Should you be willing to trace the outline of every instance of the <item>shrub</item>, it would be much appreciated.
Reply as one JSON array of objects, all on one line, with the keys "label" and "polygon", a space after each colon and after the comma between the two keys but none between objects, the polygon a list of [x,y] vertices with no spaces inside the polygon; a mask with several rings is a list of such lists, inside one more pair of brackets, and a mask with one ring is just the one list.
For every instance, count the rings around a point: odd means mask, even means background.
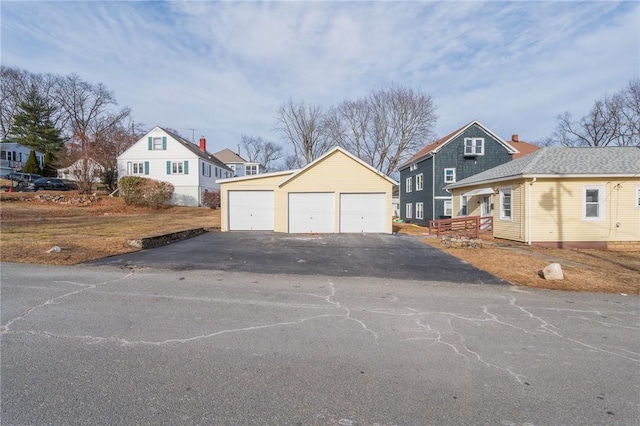
[{"label": "shrub", "polygon": [[106,168],[101,175],[101,182],[107,189],[110,193],[116,189],[118,180],[117,178],[118,174],[116,169],[110,168]]},{"label": "shrub", "polygon": [[175,187],[169,183],[141,177],[135,176],[125,176],[119,180],[118,184],[120,195],[124,200],[125,204],[135,206],[158,208],[165,206],[171,198]]},{"label": "shrub", "polygon": [[27,160],[22,170],[22,172],[26,173],[41,174],[42,172],[40,168],[40,166],[36,158],[35,151],[31,150]]},{"label": "shrub", "polygon": [[213,209],[219,208],[221,204],[220,192],[216,190],[212,191],[206,191],[203,195],[202,200],[202,204]]}]

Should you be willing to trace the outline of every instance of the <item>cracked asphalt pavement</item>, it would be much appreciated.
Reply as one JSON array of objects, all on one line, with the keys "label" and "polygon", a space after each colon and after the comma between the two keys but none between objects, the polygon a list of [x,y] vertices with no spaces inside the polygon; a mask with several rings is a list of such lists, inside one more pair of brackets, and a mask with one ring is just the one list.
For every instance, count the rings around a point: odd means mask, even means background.
[{"label": "cracked asphalt pavement", "polygon": [[584,294],[493,285],[367,277],[279,274],[210,270],[175,270],[129,266],[91,266],[61,267],[2,263],[1,410],[3,425],[141,424],[269,425],[529,425],[640,424],[640,350],[639,297],[611,294]]}]

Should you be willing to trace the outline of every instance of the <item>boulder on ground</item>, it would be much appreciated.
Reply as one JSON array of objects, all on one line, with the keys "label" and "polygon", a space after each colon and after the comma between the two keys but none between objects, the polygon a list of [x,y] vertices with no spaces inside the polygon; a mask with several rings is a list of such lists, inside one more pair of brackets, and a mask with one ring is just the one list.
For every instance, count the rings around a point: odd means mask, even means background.
[{"label": "boulder on ground", "polygon": [[563,280],[564,277],[560,263],[553,263],[548,265],[543,269],[539,271],[539,275],[543,278],[547,280]]}]

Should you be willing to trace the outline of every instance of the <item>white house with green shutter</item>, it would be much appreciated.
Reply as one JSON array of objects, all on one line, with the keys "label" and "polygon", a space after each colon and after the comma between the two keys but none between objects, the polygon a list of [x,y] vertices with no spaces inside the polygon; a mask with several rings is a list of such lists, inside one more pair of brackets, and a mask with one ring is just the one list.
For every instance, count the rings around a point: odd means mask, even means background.
[{"label": "white house with green shutter", "polygon": [[156,126],[117,158],[118,176],[139,176],[171,183],[174,187],[174,193],[171,203],[176,205],[197,206],[202,205],[203,194],[208,191],[219,190],[219,185],[215,183],[217,179],[234,177],[233,171],[227,166],[206,150],[206,141],[203,136],[197,145],[176,134]]}]

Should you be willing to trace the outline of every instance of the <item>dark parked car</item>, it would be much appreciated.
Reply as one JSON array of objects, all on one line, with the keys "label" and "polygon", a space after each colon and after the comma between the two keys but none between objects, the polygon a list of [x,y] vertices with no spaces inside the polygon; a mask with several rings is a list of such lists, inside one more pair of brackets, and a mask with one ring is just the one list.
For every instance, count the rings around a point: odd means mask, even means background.
[{"label": "dark parked car", "polygon": [[40,189],[53,190],[59,190],[66,191],[71,189],[69,185],[66,184],[63,180],[55,178],[41,178],[33,181],[29,186],[30,190],[37,191]]}]

